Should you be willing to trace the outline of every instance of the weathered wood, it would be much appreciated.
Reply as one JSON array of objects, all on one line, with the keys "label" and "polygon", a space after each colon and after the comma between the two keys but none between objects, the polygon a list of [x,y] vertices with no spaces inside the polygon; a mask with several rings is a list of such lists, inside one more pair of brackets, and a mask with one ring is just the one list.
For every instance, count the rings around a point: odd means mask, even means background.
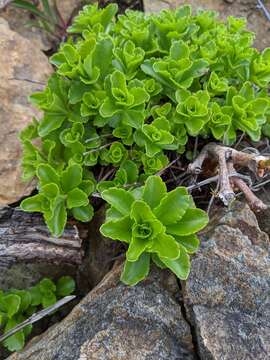
[{"label": "weathered wood", "polygon": [[34,262],[38,263],[43,262],[50,264],[70,264],[74,265],[82,263],[83,251],[81,247],[82,241],[79,236],[78,231],[75,225],[68,225],[63,235],[59,238],[52,237],[49,232],[41,216],[36,213],[27,213],[20,210],[8,207],[4,207],[0,209],[0,269],[9,267],[16,263],[25,262],[30,263]]}]

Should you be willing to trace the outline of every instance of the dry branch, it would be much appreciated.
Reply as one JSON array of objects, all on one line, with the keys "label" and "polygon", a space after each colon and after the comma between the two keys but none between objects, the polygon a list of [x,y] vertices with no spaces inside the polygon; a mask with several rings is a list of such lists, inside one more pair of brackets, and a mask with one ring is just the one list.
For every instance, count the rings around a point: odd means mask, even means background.
[{"label": "dry branch", "polygon": [[218,173],[217,177],[219,185],[218,194],[219,197],[225,205],[229,205],[235,197],[234,189],[236,188],[242,191],[250,205],[255,210],[265,210],[267,207],[261,200],[256,197],[244,180],[251,182],[251,179],[247,176],[238,173],[236,169],[245,167],[255,174],[260,177],[264,176],[265,172],[270,169],[270,157],[252,153],[247,153],[228,147],[213,143],[208,143],[202,150],[198,157],[188,166],[188,172],[197,175],[204,172],[211,173],[213,176]]}]

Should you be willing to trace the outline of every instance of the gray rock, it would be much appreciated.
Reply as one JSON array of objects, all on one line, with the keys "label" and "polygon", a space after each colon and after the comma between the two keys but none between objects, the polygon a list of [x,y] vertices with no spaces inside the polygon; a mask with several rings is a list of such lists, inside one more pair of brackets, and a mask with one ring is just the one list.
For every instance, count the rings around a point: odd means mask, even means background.
[{"label": "gray rock", "polygon": [[259,224],[259,227],[270,236],[270,223],[269,219],[270,215],[270,186],[268,183],[267,185],[263,187],[260,191],[256,192],[256,196],[258,196],[267,206],[268,204],[268,209],[265,210],[256,214],[257,219]]},{"label": "gray rock", "polygon": [[[28,39],[38,48],[44,50],[49,50],[53,47],[54,49],[57,41],[55,37],[51,36],[45,31],[34,26],[30,26],[31,23],[33,23],[33,17],[29,11],[11,5],[3,7],[1,11],[1,4],[10,3],[13,1],[8,0],[0,1],[0,16],[7,20],[11,29],[19,34],[24,37]],[[56,0],[57,5],[60,13],[63,19],[66,23],[70,23],[70,18],[77,14],[79,10],[82,6],[83,0]],[[50,0],[48,1],[51,3],[54,1]],[[35,20],[38,20],[37,16]]]},{"label": "gray rock", "polygon": [[189,278],[183,286],[184,292],[184,302],[188,317],[195,330],[198,345],[198,349],[201,359],[229,360],[233,359],[238,360],[250,359],[263,360],[269,359],[270,347],[270,273],[269,240],[267,235],[260,230],[255,216],[247,206],[241,203],[235,203],[230,210],[221,214],[216,214],[217,221],[211,223],[202,235],[202,247],[192,261],[192,270]]},{"label": "gray rock", "polygon": [[[97,359],[166,360],[196,359],[225,360],[244,360],[249,359],[268,360],[270,351],[270,275],[269,237],[259,229],[256,218],[247,205],[235,202],[229,210],[219,209],[214,211],[209,225],[201,234],[201,248],[192,260],[192,269],[189,279],[181,284],[182,295],[175,278],[171,273],[154,268],[149,277],[143,282],[134,287],[127,287],[119,282],[121,265],[115,266],[106,276],[99,285],[84,298],[62,322],[50,328],[40,336],[33,339],[22,352],[10,356],[8,360],[93,360]],[[96,248],[102,251],[103,246]]]},{"label": "gray rock", "polygon": [[[121,267],[117,266],[111,271],[97,287],[84,298],[62,322],[49,329],[46,333],[32,340],[24,350],[9,357],[9,360],[91,360],[119,360],[123,359],[142,360],[178,360],[183,359],[188,360],[195,359],[189,326],[183,318],[180,307],[173,295],[177,284],[170,273],[154,270],[148,279],[134,287],[127,287],[119,282]],[[171,293],[165,288],[170,283]]]},{"label": "gray rock", "polygon": [[32,117],[40,114],[30,106],[27,97],[33,92],[42,90],[43,86],[52,70],[45,55],[28,40],[16,33],[11,31],[6,21],[0,18],[0,97],[1,101],[0,112],[0,141],[1,145],[0,160],[0,206],[18,201],[22,197],[29,194],[35,186],[33,183],[26,183],[22,182],[20,165],[21,159],[21,147],[18,138],[19,132],[32,121]]},{"label": "gray rock", "polygon": [[11,0],[0,0],[0,9],[4,8],[5,6],[11,2],[13,1]]}]

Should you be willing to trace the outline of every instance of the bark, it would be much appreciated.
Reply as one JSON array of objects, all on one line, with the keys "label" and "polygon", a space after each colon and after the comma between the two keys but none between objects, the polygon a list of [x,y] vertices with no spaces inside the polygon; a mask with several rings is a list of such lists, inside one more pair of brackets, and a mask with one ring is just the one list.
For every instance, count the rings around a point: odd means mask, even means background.
[{"label": "bark", "polygon": [[39,263],[58,264],[67,264],[74,265],[82,263],[83,252],[81,247],[82,243],[75,225],[68,225],[63,235],[59,238],[55,238],[51,236],[42,218],[39,214],[31,214],[15,209],[8,207],[0,208],[0,268],[8,268],[14,264],[23,263]]}]

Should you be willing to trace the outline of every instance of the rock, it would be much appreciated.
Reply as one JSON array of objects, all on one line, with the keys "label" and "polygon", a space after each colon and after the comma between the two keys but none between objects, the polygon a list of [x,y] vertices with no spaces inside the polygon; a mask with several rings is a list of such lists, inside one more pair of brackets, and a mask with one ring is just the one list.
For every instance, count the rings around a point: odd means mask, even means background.
[{"label": "rock", "polygon": [[68,21],[72,15],[73,15],[77,14],[79,10],[83,5],[83,0],[57,0],[57,4],[59,11],[64,19],[64,20]]},{"label": "rock", "polygon": [[[259,229],[256,218],[247,205],[236,201],[229,210],[214,209],[211,224],[200,234],[202,245],[199,251],[192,259],[192,268],[189,279],[181,284],[182,294],[173,273],[152,267],[152,271],[146,280],[133,287],[122,285],[119,280],[122,265],[118,262],[99,284],[79,303],[65,319],[31,341],[22,352],[11,355],[8,360],[96,360],[112,360],[116,359],[149,360],[163,359],[168,360],[192,359],[213,360],[249,359],[268,360],[270,351],[270,275],[269,237]],[[89,268],[101,266],[101,272],[106,271],[101,261],[104,247],[93,245],[93,252],[97,251],[100,260]],[[102,211],[96,223],[91,229],[97,229],[103,215]],[[91,234],[95,238],[97,230],[92,230]],[[108,255],[111,244],[108,243],[108,251]]]},{"label": "rock", "polygon": [[234,359],[238,360],[247,359],[265,360],[269,358],[270,348],[270,271],[269,242],[268,236],[259,229],[256,218],[247,205],[236,202],[230,210],[216,216],[219,220],[210,224],[202,235],[202,243],[201,248],[192,261],[191,273],[189,278],[183,286],[185,308],[190,322],[193,326],[196,336],[199,355],[201,359],[225,360]]},{"label": "rock", "polygon": [[30,41],[31,41],[32,45],[41,50],[46,51],[51,48],[51,42],[49,41],[47,33],[36,27],[28,25],[33,21],[33,16],[27,11],[23,9],[14,7],[10,4],[2,9],[0,12],[0,18],[2,18],[8,22],[10,29],[14,31]]},{"label": "rock", "polygon": [[4,8],[5,6],[11,2],[13,1],[11,0],[0,0],[0,9]]},{"label": "rock", "polygon": [[256,1],[252,0],[239,0],[235,1],[213,0],[192,0],[188,1],[182,0],[144,0],[144,8],[146,12],[156,12],[162,9],[172,9],[187,3],[191,5],[194,11],[197,9],[205,9],[218,11],[221,19],[225,19],[231,15],[238,17],[247,17],[248,28],[256,33],[255,46],[260,50],[270,46],[270,36],[269,38],[270,23],[261,10],[256,7]]},{"label": "rock", "polygon": [[46,56],[29,41],[11,30],[6,21],[0,18],[0,96],[1,100],[0,115],[1,120],[0,125],[0,141],[1,145],[0,160],[0,205],[9,204],[17,201],[24,196],[29,194],[34,189],[34,184],[23,183],[21,179],[20,160],[21,162],[21,149],[18,137],[19,132],[31,121],[33,116],[37,116],[38,112],[31,107],[27,98],[33,92],[42,90],[43,86],[51,72],[51,67]]},{"label": "rock", "polygon": [[[24,37],[30,40],[37,47],[42,50],[47,51],[51,54],[52,48],[55,52],[57,49],[59,40],[56,38],[49,35],[46,31],[34,26],[35,25],[30,26],[29,24],[33,23],[33,20],[37,20],[37,17],[34,19],[32,14],[28,11],[16,7],[11,5],[12,6],[7,6],[0,12],[0,16],[7,20],[11,29],[19,34]],[[83,1],[79,0],[56,0],[57,5],[60,13],[64,21],[70,23],[70,17],[76,15],[81,7]],[[1,8],[1,0],[0,1],[0,10]]]},{"label": "rock", "polygon": [[269,184],[265,186],[257,192],[256,191],[256,196],[260,199],[266,204],[268,205],[268,207],[265,211],[261,212],[258,212],[256,215],[259,225],[260,229],[261,229],[268,234],[269,238],[270,236],[270,223],[269,219],[270,215],[270,188]]},{"label": "rock", "polygon": [[177,360],[181,359],[190,360],[195,358],[189,326],[184,319],[179,305],[173,295],[174,288],[171,293],[164,287],[164,283],[170,283],[171,274],[160,270],[154,269],[148,279],[134,287],[125,286],[119,282],[121,266],[116,266],[104,279],[101,283],[84,298],[62,322],[56,325],[40,336],[33,339],[22,352],[11,355],[8,360],[54,360],[58,359],[65,360],[124,360],[128,359],[137,360]]}]

